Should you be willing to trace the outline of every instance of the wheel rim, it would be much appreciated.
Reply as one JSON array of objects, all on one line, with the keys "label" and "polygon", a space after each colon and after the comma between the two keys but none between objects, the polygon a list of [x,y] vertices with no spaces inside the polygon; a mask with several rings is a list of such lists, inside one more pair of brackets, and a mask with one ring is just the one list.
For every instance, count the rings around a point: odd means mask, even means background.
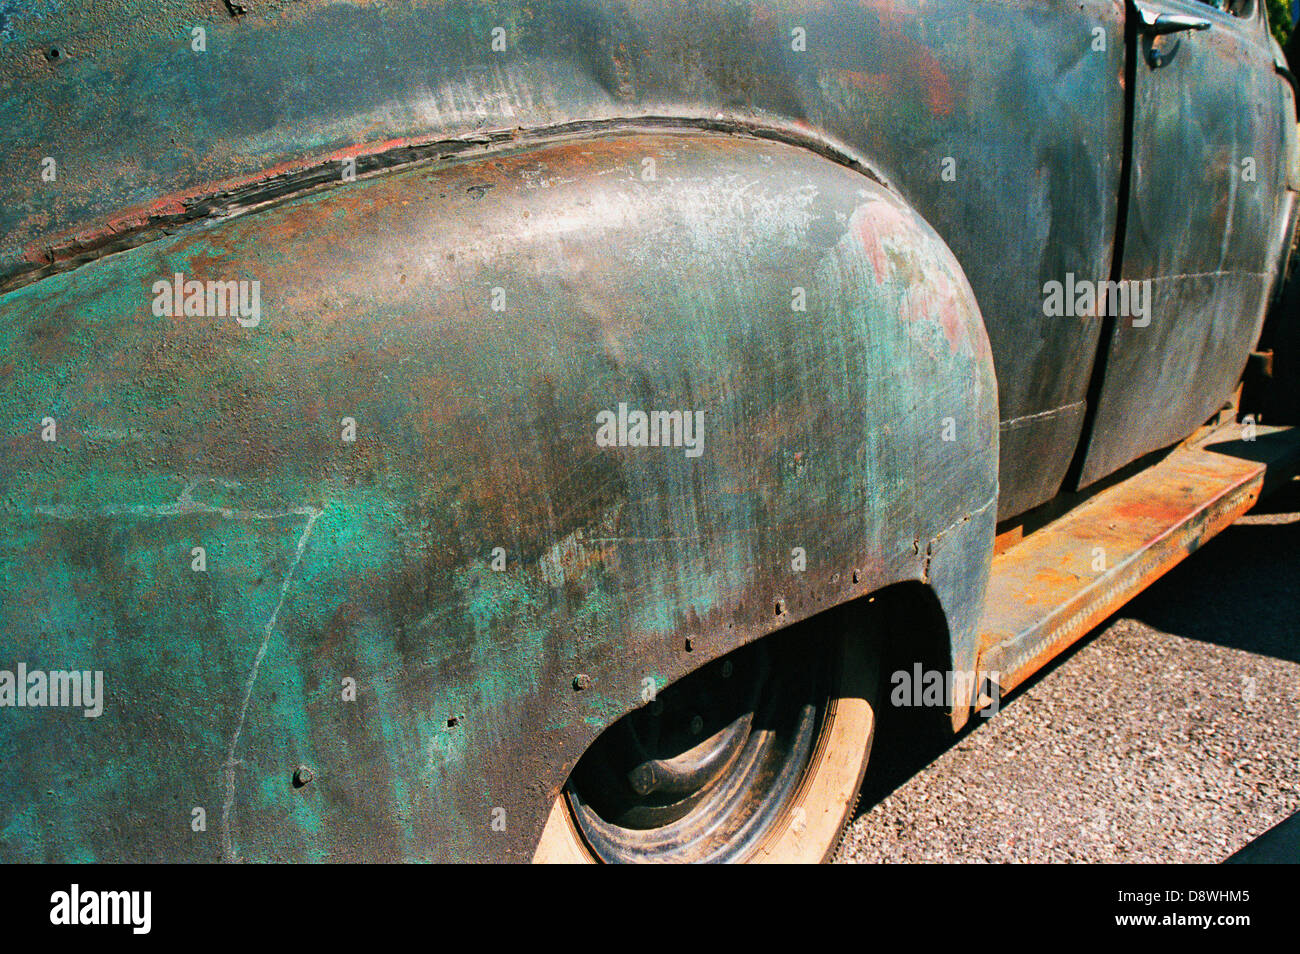
[{"label": "wheel rim", "polygon": [[810,764],[832,700],[834,676],[828,652],[778,635],[716,661],[663,691],[655,701],[624,718],[598,739],[575,768],[564,797],[574,825],[594,857],[607,862],[721,862],[745,860],[782,822]]}]

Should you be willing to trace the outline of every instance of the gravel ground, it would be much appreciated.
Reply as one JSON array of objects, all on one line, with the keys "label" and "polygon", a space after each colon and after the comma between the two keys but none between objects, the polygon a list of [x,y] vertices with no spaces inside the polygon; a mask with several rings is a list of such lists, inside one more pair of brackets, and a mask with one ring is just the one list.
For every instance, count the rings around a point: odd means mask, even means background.
[{"label": "gravel ground", "polygon": [[900,708],[884,711],[862,802],[836,859],[842,862],[1219,862],[1300,808],[1300,482],[1292,481],[1150,588],[1035,679],[1008,697],[995,719],[979,719],[958,738],[937,736]]}]

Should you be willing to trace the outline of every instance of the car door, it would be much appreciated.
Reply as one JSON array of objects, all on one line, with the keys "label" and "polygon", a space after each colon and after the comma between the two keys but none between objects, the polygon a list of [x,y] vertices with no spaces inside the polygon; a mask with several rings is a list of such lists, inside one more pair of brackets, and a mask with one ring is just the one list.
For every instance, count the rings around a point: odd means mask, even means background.
[{"label": "car door", "polygon": [[1282,93],[1259,0],[1228,0],[1227,10],[1196,0],[1130,0],[1128,80],[1132,98],[1132,134],[1127,209],[1121,216],[1120,277],[1134,294],[1125,313],[1110,318],[1093,392],[1093,419],[1077,483],[1084,487],[1150,451],[1178,442],[1211,416],[1231,394],[1260,331],[1274,269],[1275,226],[1285,188],[1282,149]]}]

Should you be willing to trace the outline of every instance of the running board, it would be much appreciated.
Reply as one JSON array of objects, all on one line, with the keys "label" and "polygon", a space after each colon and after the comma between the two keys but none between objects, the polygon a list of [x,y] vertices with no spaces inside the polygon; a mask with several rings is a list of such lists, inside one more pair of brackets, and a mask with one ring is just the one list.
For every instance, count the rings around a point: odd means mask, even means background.
[{"label": "running board", "polygon": [[1251,507],[1263,492],[1287,477],[1300,458],[1300,428],[1257,427],[1255,441],[1223,439],[1240,435],[1240,425],[1234,425],[1194,446],[1179,447],[1160,463],[1105,490],[994,558],[984,614],[980,621],[981,646],[978,667],[1006,693],[1024,681]]}]

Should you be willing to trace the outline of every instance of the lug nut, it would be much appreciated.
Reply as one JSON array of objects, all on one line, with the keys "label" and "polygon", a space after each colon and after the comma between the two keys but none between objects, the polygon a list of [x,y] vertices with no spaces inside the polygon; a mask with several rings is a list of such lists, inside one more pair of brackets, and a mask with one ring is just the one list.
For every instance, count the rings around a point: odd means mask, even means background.
[{"label": "lug nut", "polygon": [[628,773],[628,780],[631,787],[637,795],[644,796],[650,793],[656,788],[657,782],[653,768],[650,763],[642,763]]}]

